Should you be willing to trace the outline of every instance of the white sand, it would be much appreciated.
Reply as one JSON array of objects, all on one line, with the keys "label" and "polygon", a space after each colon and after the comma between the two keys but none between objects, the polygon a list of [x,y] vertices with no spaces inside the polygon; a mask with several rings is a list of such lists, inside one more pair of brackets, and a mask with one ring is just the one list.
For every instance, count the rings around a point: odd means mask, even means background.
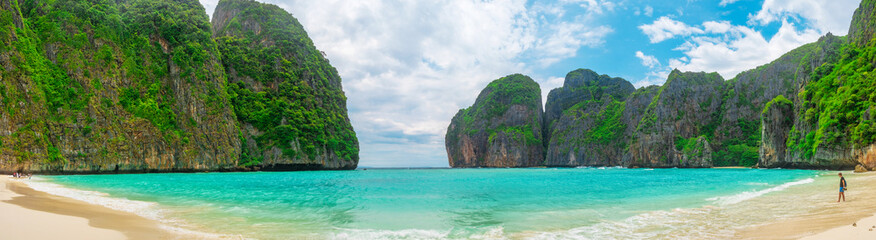
[{"label": "white sand", "polygon": [[874,215],[857,221],[854,225],[849,225],[838,227],[819,233],[815,235],[802,238],[804,240],[820,240],[849,239],[876,239],[876,213]]},{"label": "white sand", "polygon": [[[876,225],[876,191],[876,172],[854,174],[850,172],[843,172],[851,187],[846,193],[846,202],[837,202],[837,193],[831,188],[831,192],[824,194],[823,202],[815,203],[816,207],[808,213],[794,218],[777,220],[771,223],[743,230],[737,233],[736,238],[741,239],[876,239],[876,227],[872,232],[868,230]],[[827,175],[831,185],[838,184],[839,178],[832,175]],[[853,228],[852,224],[858,225]]]},{"label": "white sand", "polygon": [[85,218],[64,215],[28,209],[8,202],[14,198],[24,196],[10,190],[7,184],[21,184],[13,182],[18,180],[5,175],[0,177],[0,238],[5,239],[76,239],[90,240],[111,239],[128,239],[123,233],[118,231],[94,227],[89,225],[89,220]]}]

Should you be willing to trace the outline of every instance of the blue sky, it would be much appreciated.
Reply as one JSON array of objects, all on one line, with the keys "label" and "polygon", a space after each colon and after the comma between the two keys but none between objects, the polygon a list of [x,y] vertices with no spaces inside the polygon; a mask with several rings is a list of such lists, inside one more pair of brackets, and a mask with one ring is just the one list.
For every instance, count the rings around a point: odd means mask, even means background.
[{"label": "blue sky", "polygon": [[[662,84],[670,70],[719,72],[725,79],[731,79],[738,73],[770,62],[788,51],[830,32],[836,35],[845,35],[859,0],[573,0],[547,1],[501,0],[486,1],[474,0],[408,1],[404,0],[263,0],[282,7],[298,18],[318,48],[325,52],[342,77],[350,117],[360,142],[360,167],[447,167],[448,163],[443,140],[448,122],[459,109],[470,106],[482,88],[492,80],[514,73],[524,73],[539,82],[543,95],[561,85],[565,74],[577,68],[590,68],[599,73],[625,78],[637,87]],[[210,15],[219,0],[200,0]]]}]

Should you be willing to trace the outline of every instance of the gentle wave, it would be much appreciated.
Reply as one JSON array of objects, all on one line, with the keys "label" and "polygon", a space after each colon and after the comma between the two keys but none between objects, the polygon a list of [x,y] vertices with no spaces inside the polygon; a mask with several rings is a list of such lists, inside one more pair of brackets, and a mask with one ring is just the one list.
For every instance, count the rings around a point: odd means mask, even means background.
[{"label": "gentle wave", "polygon": [[478,231],[474,233],[469,232],[455,233],[452,229],[447,231],[415,229],[393,230],[359,229],[341,229],[341,232],[333,234],[329,239],[370,239],[393,240],[416,239],[530,239],[534,240],[563,239],[717,239],[733,237],[734,229],[715,229],[705,225],[711,220],[710,213],[714,211],[720,211],[720,208],[707,206],[702,208],[682,209],[681,208],[667,211],[655,211],[639,214],[620,221],[606,221],[592,225],[558,231],[529,231],[508,233],[503,227],[492,227]]},{"label": "gentle wave", "polygon": [[704,208],[676,209],[669,211],[654,211],[641,214],[619,221],[606,221],[594,225],[581,227],[563,231],[551,232],[535,232],[523,233],[517,238],[530,239],[653,239],[711,239],[726,238],[733,235],[733,230],[709,229],[702,227],[692,227],[706,221],[697,218],[708,218],[709,213],[721,209],[714,207],[702,207]]},{"label": "gentle wave", "polygon": [[26,181],[25,183],[31,188],[35,190],[55,195],[73,199],[89,203],[106,207],[115,210],[133,213],[153,220],[162,220],[162,210],[157,208],[157,203],[115,198],[109,197],[106,193],[68,188],[58,184],[52,183],[40,178],[35,178],[34,181]]},{"label": "gentle wave", "polygon": [[[716,215],[725,215],[723,206],[734,204],[758,197],[768,193],[781,191],[793,186],[815,182],[813,178],[808,178],[757,191],[750,191],[729,196],[710,198],[706,200],[717,202],[720,206],[706,206],[699,208],[678,208],[671,210],[660,210],[643,213],[618,221],[605,221],[592,225],[557,231],[528,231],[512,233],[505,232],[502,227],[496,227],[462,237],[450,230],[446,231],[413,229],[397,230],[378,230],[346,229],[332,236],[332,239],[481,239],[531,239],[535,240],[546,239],[727,239],[732,238],[736,230],[745,226],[740,219],[715,219]],[[752,183],[757,186],[762,183]]]},{"label": "gentle wave", "polygon": [[751,199],[761,196],[768,193],[784,190],[792,186],[811,183],[814,182],[814,178],[809,178],[800,180],[783,184],[778,186],[766,189],[757,191],[748,191],[733,195],[728,196],[709,198],[705,200],[716,202],[715,203],[723,206],[724,205],[730,205],[735,204]]},{"label": "gentle wave", "polygon": [[615,166],[607,167],[603,166],[599,167],[589,166],[578,166],[573,168],[578,169],[596,169],[600,170],[611,169],[626,169],[625,167],[621,166]]},{"label": "gentle wave", "polygon": [[35,177],[30,181],[22,181],[32,189],[54,195],[82,201],[87,203],[106,207],[114,210],[132,213],[145,218],[161,222],[161,227],[174,233],[197,239],[212,239],[227,238],[232,237],[227,235],[201,232],[173,226],[185,225],[185,223],[179,220],[165,217],[167,215],[165,211],[159,207],[157,203],[118,198],[111,197],[106,193],[69,188],[58,184],[52,183],[45,179],[37,177]]},{"label": "gentle wave", "polygon": [[338,229],[342,232],[332,234],[328,239],[358,239],[381,240],[395,240],[418,239],[440,239],[444,240],[455,239],[484,239],[488,240],[509,239],[503,227],[487,227],[482,229],[471,229],[468,231],[456,232],[452,229],[444,231],[436,230],[413,229],[395,230],[361,229]]},{"label": "gentle wave", "polygon": [[404,239],[449,239],[450,231],[445,231],[413,229],[398,230],[394,231],[390,230],[360,229],[342,229],[342,232],[333,234],[329,239],[391,239],[395,240]]}]

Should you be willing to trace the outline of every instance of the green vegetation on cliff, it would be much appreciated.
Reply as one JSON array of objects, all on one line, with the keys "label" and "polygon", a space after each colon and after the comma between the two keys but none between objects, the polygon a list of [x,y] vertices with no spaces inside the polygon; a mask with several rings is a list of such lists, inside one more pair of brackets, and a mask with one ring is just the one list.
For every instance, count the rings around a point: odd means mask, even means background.
[{"label": "green vegetation on cliff", "polygon": [[538,109],[541,97],[539,93],[541,92],[539,85],[533,81],[528,77],[521,74],[514,74],[493,81],[487,86],[477,100],[478,104],[472,106],[463,110],[464,119],[469,122],[476,118],[482,118],[487,119],[500,116],[505,113],[510,106],[515,105],[522,105],[534,109]]},{"label": "green vegetation on cliff", "polygon": [[[54,1],[16,0],[0,0],[0,111],[0,171],[23,169],[33,171],[64,172],[109,172],[180,171],[230,169],[243,165],[253,165],[253,161],[242,160],[240,125],[235,118],[261,126],[272,126],[263,139],[281,139],[293,136],[308,136],[301,146],[308,153],[327,149],[356,162],[358,151],[355,136],[346,117],[345,99],[336,72],[312,45],[299,24],[292,27],[279,23],[262,32],[276,39],[274,45],[286,48],[262,51],[257,46],[229,51],[231,57],[240,52],[258,54],[244,66],[266,70],[246,72],[248,78],[270,81],[289,77],[284,72],[309,81],[305,83],[276,81],[271,84],[286,101],[255,101],[265,96],[242,90],[240,82],[228,85],[219,46],[226,47],[234,44],[217,44],[212,37],[210,24],[202,6],[196,1],[139,0],[117,1],[100,0],[90,1],[60,0]],[[297,45],[298,53],[276,59],[276,53],[260,54],[266,51],[281,52]],[[289,70],[290,65],[309,70]],[[294,123],[291,129],[279,128]],[[242,41],[255,41],[244,37]]]},{"label": "green vegetation on cliff", "polygon": [[768,114],[767,113],[773,105],[793,106],[793,101],[789,100],[782,95],[778,95],[770,101],[765,105],[762,111],[762,115]]},{"label": "green vegetation on cliff", "polygon": [[796,140],[798,144],[792,144],[792,149],[802,151],[806,159],[813,156],[818,148],[823,145],[842,145],[858,147],[866,146],[876,142],[876,76],[873,72],[876,61],[876,41],[870,41],[867,45],[859,46],[851,43],[843,45],[839,59],[835,62],[825,63],[814,70],[811,76],[812,81],[799,93],[802,103],[802,107],[805,111],[803,118],[808,122],[816,126],[815,131],[808,133],[805,138]]},{"label": "green vegetation on cliff", "polygon": [[[726,82],[718,73],[672,71],[664,85],[635,89],[626,80],[597,74],[589,69],[578,69],[567,74],[563,87],[551,90],[545,106],[543,129],[546,152],[542,166],[597,166],[684,167],[743,166],[848,169],[860,164],[869,169],[876,168],[872,157],[876,152],[876,24],[876,0],[863,0],[852,20],[848,37],[838,37],[828,33],[817,41],[792,50],[769,63],[741,73]],[[474,113],[469,108],[457,114],[470,122]],[[455,147],[472,147],[454,145],[465,142],[448,141],[448,153]],[[491,105],[499,110],[508,107]],[[449,134],[448,139],[460,140]]]},{"label": "green vegetation on cliff", "polygon": [[605,107],[602,111],[598,113],[595,124],[596,125],[587,131],[585,141],[590,143],[609,144],[618,144],[623,145],[624,143],[620,140],[627,126],[622,118],[626,104],[623,102],[613,101]]},{"label": "green vegetation on cliff", "polygon": [[445,136],[445,140],[451,167],[511,167],[534,166],[543,159],[541,92],[539,85],[529,77],[519,74],[513,74],[490,82],[481,92],[472,106],[460,110],[452,120]]},{"label": "green vegetation on cliff", "polygon": [[[346,113],[346,99],[342,90],[338,73],[315,47],[299,22],[290,14],[275,5],[264,4],[249,0],[222,0],[214,15],[214,32],[231,85],[228,89],[237,118],[244,123],[252,124],[261,133],[253,133],[259,151],[264,151],[275,147],[281,149],[284,157],[292,159],[306,158],[314,159],[319,155],[333,154],[342,160],[353,161],[358,160],[358,143]],[[244,163],[262,162],[262,156],[244,151]]]},{"label": "green vegetation on cliff", "polygon": [[[0,59],[8,59],[1,71],[3,82],[2,107],[7,115],[3,121],[15,134],[0,136],[3,141],[11,143],[0,150],[0,160],[18,159],[13,162],[0,162],[4,169],[13,166],[38,170],[45,169],[71,171],[72,164],[84,171],[117,166],[113,158],[128,156],[139,149],[129,147],[133,143],[124,141],[144,134],[160,138],[149,147],[172,145],[186,153],[180,155],[181,159],[197,158],[208,151],[210,155],[222,156],[229,151],[234,151],[233,142],[218,142],[215,149],[188,145],[190,135],[201,135],[195,125],[204,124],[199,130],[212,131],[209,138],[223,135],[221,124],[193,121],[187,106],[178,105],[179,88],[195,87],[189,91],[198,99],[184,99],[193,104],[204,104],[211,113],[202,117],[220,119],[229,114],[222,73],[213,71],[211,61],[218,57],[210,37],[210,27],[202,8],[198,2],[138,1],[83,1],[61,0],[48,2],[28,0],[24,1],[3,1],[0,13],[0,37],[3,43],[0,49]],[[152,126],[138,126],[143,120]],[[156,167],[140,165],[131,168],[147,168]]]}]

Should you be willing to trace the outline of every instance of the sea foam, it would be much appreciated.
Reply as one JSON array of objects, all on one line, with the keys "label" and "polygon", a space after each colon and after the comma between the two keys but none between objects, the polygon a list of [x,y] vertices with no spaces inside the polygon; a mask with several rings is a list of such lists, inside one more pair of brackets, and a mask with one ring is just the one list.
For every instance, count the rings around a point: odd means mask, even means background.
[{"label": "sea foam", "polygon": [[73,199],[101,206],[120,211],[129,212],[154,220],[162,220],[162,210],[158,208],[156,203],[109,197],[106,193],[68,188],[61,185],[49,182],[46,180],[38,177],[25,183],[31,188],[35,190],[55,195]]},{"label": "sea foam", "polygon": [[723,206],[735,204],[751,199],[761,196],[765,194],[773,192],[782,191],[792,186],[811,183],[814,182],[814,178],[809,178],[801,180],[785,183],[771,188],[755,191],[748,191],[733,195],[728,196],[716,197],[706,199],[706,200],[715,202],[715,203]]},{"label": "sea foam", "polygon": [[177,226],[187,225],[180,220],[165,217],[167,212],[159,207],[157,203],[118,198],[111,197],[106,193],[69,188],[56,183],[52,183],[45,179],[39,177],[35,177],[29,181],[22,181],[32,189],[54,195],[82,201],[88,203],[105,207],[115,210],[132,213],[145,218],[161,222],[160,227],[171,232],[193,239],[224,239],[231,238],[232,236],[220,234],[209,233],[191,230]]},{"label": "sea foam", "polygon": [[418,239],[436,239],[447,240],[466,239],[495,240],[510,239],[504,228],[500,226],[490,227],[466,229],[450,229],[445,231],[437,230],[414,229],[392,230],[366,229],[338,229],[342,231],[331,235],[328,239],[362,239],[395,240]]},{"label": "sea foam", "polygon": [[361,229],[341,229],[341,232],[333,234],[329,239],[449,239],[450,231],[425,230],[419,229],[391,230]]},{"label": "sea foam", "polygon": [[544,232],[527,232],[516,234],[513,238],[540,240],[557,239],[684,239],[718,239],[731,237],[733,233],[732,229],[710,228],[710,217],[713,211],[721,211],[715,207],[704,207],[702,208],[680,208],[669,210],[652,211],[640,214],[618,221],[606,221],[592,225],[580,227],[562,231]]}]

